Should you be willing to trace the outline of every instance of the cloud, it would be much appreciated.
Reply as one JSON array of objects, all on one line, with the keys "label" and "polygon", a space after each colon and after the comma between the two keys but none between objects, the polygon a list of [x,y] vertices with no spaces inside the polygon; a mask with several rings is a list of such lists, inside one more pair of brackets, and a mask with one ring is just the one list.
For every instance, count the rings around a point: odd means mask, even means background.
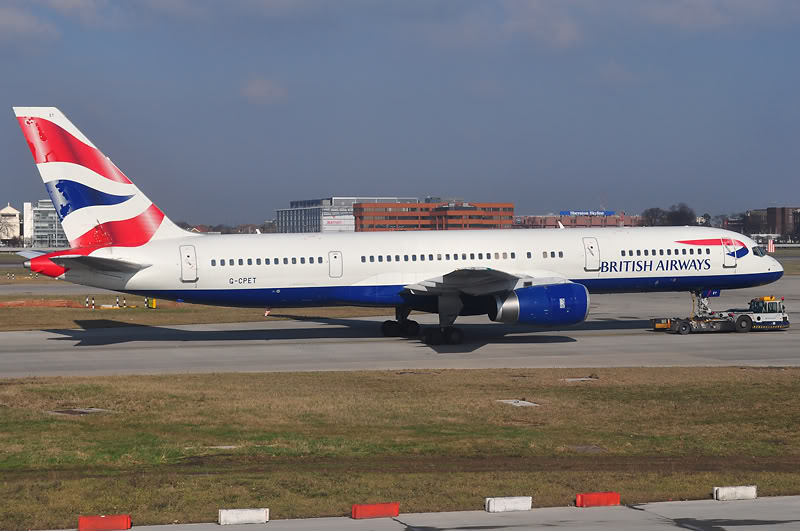
[{"label": "cloud", "polygon": [[570,11],[570,5],[567,1],[559,2],[543,0],[530,0],[526,1],[504,0],[501,5],[504,12],[504,30],[511,35],[521,34],[529,36],[551,47],[562,48],[573,46],[579,43],[582,39],[582,32],[581,25],[574,13]]},{"label": "cloud", "polygon": [[53,24],[37,17],[27,10],[11,6],[0,6],[0,42],[26,41],[29,42],[33,39],[52,38],[58,37],[59,33]]},{"label": "cloud", "polygon": [[274,104],[286,102],[287,97],[287,89],[282,85],[273,80],[260,78],[255,78],[246,82],[242,88],[241,93],[244,98],[252,104]]}]

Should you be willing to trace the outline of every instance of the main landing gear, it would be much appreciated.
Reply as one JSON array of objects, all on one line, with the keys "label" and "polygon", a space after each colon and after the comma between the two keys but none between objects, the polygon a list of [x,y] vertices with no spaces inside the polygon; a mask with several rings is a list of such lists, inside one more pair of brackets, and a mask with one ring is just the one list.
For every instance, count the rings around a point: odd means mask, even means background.
[{"label": "main landing gear", "polygon": [[[433,345],[449,344],[453,345],[462,344],[464,333],[453,325],[463,306],[461,299],[456,293],[438,296],[439,322],[439,327],[426,328],[423,334],[423,339],[426,344]],[[407,319],[411,308],[401,307],[396,307],[396,320],[386,320],[380,328],[385,337],[417,337],[420,333],[420,325],[415,321]]]},{"label": "main landing gear", "polygon": [[388,320],[383,323],[381,327],[382,334],[386,337],[417,337],[420,333],[420,325],[415,321],[407,319],[411,310],[403,307],[398,307],[396,310],[396,320]]},{"label": "main landing gear", "polygon": [[434,345],[447,344],[454,345],[461,344],[464,336],[462,331],[458,328],[451,326],[445,326],[445,327],[425,329],[424,340],[425,344]]}]

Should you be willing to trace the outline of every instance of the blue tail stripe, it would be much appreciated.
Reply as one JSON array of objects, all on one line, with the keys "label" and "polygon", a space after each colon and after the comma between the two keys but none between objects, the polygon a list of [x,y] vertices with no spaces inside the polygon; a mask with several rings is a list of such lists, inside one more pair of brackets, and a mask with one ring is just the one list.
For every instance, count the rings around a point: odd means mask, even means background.
[{"label": "blue tail stripe", "polygon": [[83,184],[68,180],[58,180],[45,183],[48,193],[61,220],[71,213],[84,207],[100,205],[114,205],[122,203],[133,197],[133,195],[118,196],[99,191]]}]

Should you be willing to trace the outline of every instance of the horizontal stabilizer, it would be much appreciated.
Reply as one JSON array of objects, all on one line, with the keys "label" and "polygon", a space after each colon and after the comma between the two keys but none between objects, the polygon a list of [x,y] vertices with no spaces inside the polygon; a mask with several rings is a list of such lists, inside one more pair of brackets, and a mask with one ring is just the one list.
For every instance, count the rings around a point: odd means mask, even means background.
[{"label": "horizontal stabilizer", "polygon": [[52,257],[49,259],[55,263],[69,269],[80,268],[91,269],[99,271],[131,273],[150,267],[151,264],[141,264],[123,260],[83,255],[61,255]]},{"label": "horizontal stabilizer", "polygon": [[45,251],[25,250],[27,251],[20,251],[16,253],[19,256],[29,259],[37,258],[38,257],[48,253]]}]

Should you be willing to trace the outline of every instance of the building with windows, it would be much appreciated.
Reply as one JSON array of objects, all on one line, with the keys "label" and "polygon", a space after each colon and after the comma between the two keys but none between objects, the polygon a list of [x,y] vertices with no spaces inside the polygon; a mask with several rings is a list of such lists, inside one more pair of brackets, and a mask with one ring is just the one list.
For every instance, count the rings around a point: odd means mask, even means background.
[{"label": "building with windows", "polygon": [[590,211],[561,211],[557,214],[518,216],[514,218],[514,228],[560,228],[559,222],[565,228],[579,228],[637,226],[641,224],[639,216],[627,215],[623,212],[607,211]]},{"label": "building with windows", "polygon": [[476,203],[460,200],[444,200],[428,197],[425,202],[401,203],[377,203],[369,204],[359,203],[354,205],[355,230],[361,232],[419,230],[463,230],[512,228],[514,219],[514,203]]},{"label": "building with windows", "polygon": [[28,202],[24,203],[23,213],[24,231],[24,243],[25,247],[44,248],[69,247],[69,242],[62,228],[54,206],[51,200],[40,200],[34,204]]},{"label": "building with windows", "polygon": [[0,241],[6,243],[12,240],[18,239],[20,236],[20,212],[14,208],[8,203],[7,207],[0,209]]},{"label": "building with windows", "polygon": [[787,207],[767,207],[766,212],[767,226],[770,233],[774,234],[778,234],[782,236],[791,236],[800,234],[800,207]]},{"label": "building with windows", "polygon": [[323,199],[291,201],[288,209],[278,209],[276,213],[277,233],[336,232],[351,232],[355,231],[354,204],[376,203],[385,204],[408,203],[418,203],[418,198],[400,197],[332,197]]}]

